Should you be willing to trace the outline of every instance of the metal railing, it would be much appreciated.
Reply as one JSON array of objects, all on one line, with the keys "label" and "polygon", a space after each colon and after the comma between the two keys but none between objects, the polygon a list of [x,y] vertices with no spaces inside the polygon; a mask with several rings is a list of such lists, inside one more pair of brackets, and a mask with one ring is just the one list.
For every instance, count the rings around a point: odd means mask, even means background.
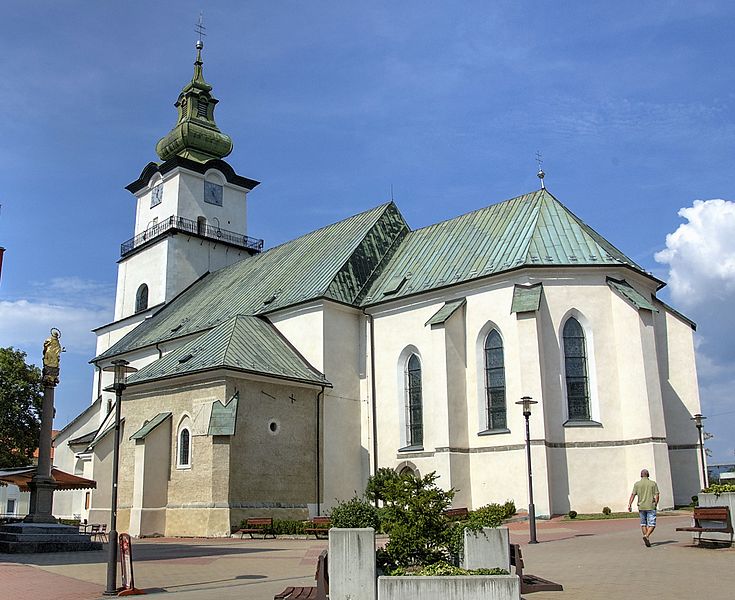
[{"label": "metal railing", "polygon": [[219,241],[251,250],[256,253],[262,252],[264,241],[217,227],[203,222],[199,222],[179,216],[172,216],[163,221],[156,223],[141,233],[121,244],[121,258],[166,232],[173,230],[195,235],[208,239]]}]

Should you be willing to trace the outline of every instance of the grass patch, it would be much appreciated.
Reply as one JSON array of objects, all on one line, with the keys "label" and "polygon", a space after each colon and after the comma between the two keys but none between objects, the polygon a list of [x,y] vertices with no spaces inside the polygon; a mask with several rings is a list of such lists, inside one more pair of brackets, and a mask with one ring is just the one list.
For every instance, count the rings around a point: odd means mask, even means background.
[{"label": "grass patch", "polygon": [[[567,515],[561,520],[568,521],[578,521],[601,520],[623,519],[630,518],[639,519],[639,512],[635,510],[632,512],[613,512],[608,515],[605,515],[601,513],[578,513],[576,517],[572,519]],[[657,511],[657,516],[674,516],[677,514],[669,511],[668,511]]]}]

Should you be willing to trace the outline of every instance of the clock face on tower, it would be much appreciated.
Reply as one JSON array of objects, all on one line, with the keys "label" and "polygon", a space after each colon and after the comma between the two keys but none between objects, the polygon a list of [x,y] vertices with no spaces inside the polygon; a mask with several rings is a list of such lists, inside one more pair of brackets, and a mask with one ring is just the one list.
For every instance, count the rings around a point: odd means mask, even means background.
[{"label": "clock face on tower", "polygon": [[153,189],[151,195],[151,203],[150,207],[152,208],[158,205],[162,202],[163,188],[162,184],[157,184]]},{"label": "clock face on tower", "polygon": [[219,206],[223,206],[223,186],[209,181],[205,181],[204,186],[204,198],[205,202]]}]

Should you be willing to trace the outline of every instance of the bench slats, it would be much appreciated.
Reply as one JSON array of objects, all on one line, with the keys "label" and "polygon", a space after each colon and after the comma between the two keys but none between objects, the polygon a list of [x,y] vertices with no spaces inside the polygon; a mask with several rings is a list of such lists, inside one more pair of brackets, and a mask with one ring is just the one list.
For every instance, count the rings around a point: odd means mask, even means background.
[{"label": "bench slats", "polygon": [[262,534],[264,540],[269,535],[275,539],[275,534],[273,531],[273,518],[251,518],[246,520],[246,527],[238,529],[235,533],[240,534],[242,539],[243,535],[247,533],[253,538],[255,534]]},{"label": "bench slats", "polygon": [[[693,526],[687,527],[677,527],[676,531],[694,532],[699,534],[698,541],[701,545],[701,533],[721,533],[730,534],[730,544],[732,544],[734,532],[729,507],[724,507],[695,507],[693,514]],[[721,526],[713,526],[713,523],[721,523]]]}]

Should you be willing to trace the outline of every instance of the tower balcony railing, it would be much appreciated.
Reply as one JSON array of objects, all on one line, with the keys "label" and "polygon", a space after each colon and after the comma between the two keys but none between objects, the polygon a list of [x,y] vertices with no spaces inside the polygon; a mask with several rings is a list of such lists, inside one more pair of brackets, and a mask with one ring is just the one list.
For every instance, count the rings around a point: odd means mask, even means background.
[{"label": "tower balcony railing", "polygon": [[262,239],[257,239],[241,234],[223,229],[219,227],[178,216],[170,216],[170,217],[149,227],[144,231],[132,238],[121,244],[121,257],[124,257],[140,247],[168,232],[180,232],[225,243],[247,249],[257,254],[262,251],[264,242]]}]

